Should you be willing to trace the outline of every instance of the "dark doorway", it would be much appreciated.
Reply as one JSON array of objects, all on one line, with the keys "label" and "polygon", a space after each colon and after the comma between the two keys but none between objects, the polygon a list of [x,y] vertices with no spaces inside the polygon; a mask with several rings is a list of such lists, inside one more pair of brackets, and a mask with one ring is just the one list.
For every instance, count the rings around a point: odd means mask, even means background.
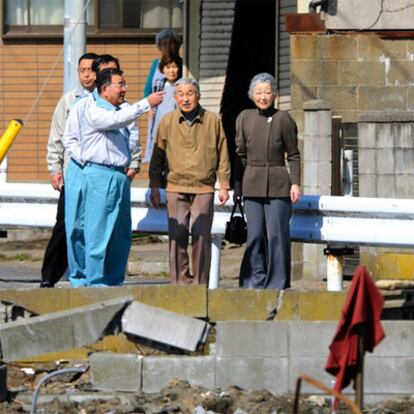
[{"label": "dark doorway", "polygon": [[235,121],[240,112],[245,109],[255,107],[247,96],[248,86],[253,76],[261,72],[266,72],[275,75],[275,58],[276,48],[275,44],[276,22],[276,0],[236,0],[235,17],[226,80],[221,107],[223,124],[227,136],[231,161],[233,168],[235,159]]}]

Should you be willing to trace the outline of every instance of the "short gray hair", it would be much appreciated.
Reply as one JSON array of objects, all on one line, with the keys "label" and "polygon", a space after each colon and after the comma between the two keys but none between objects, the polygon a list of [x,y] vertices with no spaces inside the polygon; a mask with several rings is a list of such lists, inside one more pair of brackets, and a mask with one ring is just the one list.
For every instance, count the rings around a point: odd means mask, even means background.
[{"label": "short gray hair", "polygon": [[167,28],[168,29],[164,29],[158,33],[157,34],[155,38],[155,42],[157,46],[159,46],[161,41],[166,38],[171,38],[180,46],[182,43],[181,39],[173,29]]},{"label": "short gray hair", "polygon": [[265,73],[260,73],[254,76],[251,81],[249,87],[248,93],[248,97],[252,100],[253,96],[253,92],[256,86],[260,83],[268,83],[271,87],[272,91],[276,96],[277,92],[277,86],[276,81],[274,77],[268,73],[263,72]]},{"label": "short gray hair", "polygon": [[193,85],[195,88],[198,96],[200,97],[200,87],[198,82],[194,79],[190,77],[185,77],[181,78],[175,82],[175,87],[177,87],[181,85]]}]

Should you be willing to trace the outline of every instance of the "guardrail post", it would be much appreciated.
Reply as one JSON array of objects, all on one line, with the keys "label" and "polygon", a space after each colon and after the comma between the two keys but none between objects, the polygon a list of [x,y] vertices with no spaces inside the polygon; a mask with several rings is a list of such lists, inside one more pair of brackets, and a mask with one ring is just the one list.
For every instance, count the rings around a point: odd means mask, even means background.
[{"label": "guardrail post", "polygon": [[221,251],[222,237],[218,235],[212,235],[211,246],[211,262],[209,280],[209,284],[208,289],[216,289],[219,287],[220,275]]},{"label": "guardrail post", "polygon": [[328,246],[324,251],[324,253],[327,257],[327,291],[342,291],[343,287],[343,273],[344,255],[353,255],[353,249],[348,247],[332,247]]}]

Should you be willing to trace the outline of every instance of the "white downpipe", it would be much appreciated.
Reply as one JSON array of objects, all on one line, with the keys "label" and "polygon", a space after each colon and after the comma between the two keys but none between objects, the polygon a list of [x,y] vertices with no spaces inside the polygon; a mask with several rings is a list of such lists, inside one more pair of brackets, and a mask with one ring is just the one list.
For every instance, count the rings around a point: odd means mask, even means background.
[{"label": "white downpipe", "polygon": [[211,246],[211,262],[209,280],[209,284],[208,289],[216,289],[219,287],[220,275],[221,256],[221,252],[222,236],[216,235],[212,235]]}]

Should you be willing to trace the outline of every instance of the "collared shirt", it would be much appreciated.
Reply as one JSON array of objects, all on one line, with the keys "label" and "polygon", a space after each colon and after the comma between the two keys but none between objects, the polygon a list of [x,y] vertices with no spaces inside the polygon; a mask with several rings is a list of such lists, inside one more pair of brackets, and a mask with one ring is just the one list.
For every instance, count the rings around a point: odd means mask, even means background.
[{"label": "collared shirt", "polygon": [[56,174],[63,171],[64,166],[67,162],[64,152],[64,148],[62,140],[66,122],[71,108],[77,101],[85,96],[89,95],[90,92],[82,87],[79,87],[70,91],[62,96],[57,104],[53,114],[47,148],[47,157],[48,171],[52,174]]},{"label": "collared shirt", "polygon": [[131,135],[128,130],[135,124],[135,119],[151,108],[146,98],[132,105],[124,103],[120,108],[116,108],[103,98],[94,99],[92,95],[77,102],[69,116],[63,139],[64,144],[71,157],[82,164],[90,162],[111,166],[122,167],[128,166],[130,159],[130,153],[134,151],[138,145],[137,138],[131,139]]},{"label": "collared shirt", "polygon": [[168,165],[167,191],[189,193],[206,193],[213,192],[216,180],[218,177],[221,189],[229,189],[230,167],[226,138],[220,118],[212,113],[200,108],[199,113],[190,126],[179,109],[164,116],[159,125],[157,132],[157,138],[149,168],[150,188],[156,188],[161,186],[163,170],[166,161]]}]

